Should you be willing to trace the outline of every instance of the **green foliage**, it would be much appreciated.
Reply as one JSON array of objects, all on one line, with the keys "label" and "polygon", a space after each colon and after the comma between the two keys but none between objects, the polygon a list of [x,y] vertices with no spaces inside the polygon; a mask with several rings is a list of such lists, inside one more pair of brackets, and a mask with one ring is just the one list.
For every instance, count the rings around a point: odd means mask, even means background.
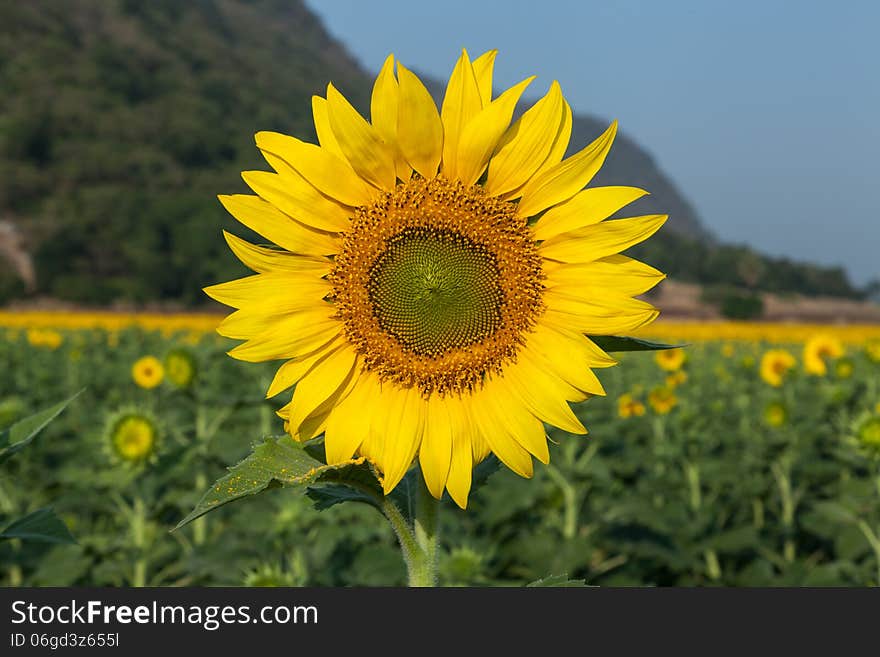
[{"label": "green foliage", "polygon": [[585,586],[585,580],[570,580],[567,574],[562,574],[560,575],[553,575],[533,581],[525,586],[530,587],[581,587]]},{"label": "green foliage", "polygon": [[743,320],[760,318],[764,311],[764,304],[761,296],[753,291],[740,289],[725,285],[703,287],[701,300],[717,306],[722,316],[729,319]]},{"label": "green foliage", "polygon": [[42,508],[12,522],[0,534],[0,539],[18,539],[50,543],[67,544],[76,542],[63,521],[59,519],[51,508]]},{"label": "green foliage", "polygon": [[[33,245],[39,293],[91,304],[171,298],[190,303],[206,303],[200,288],[244,272],[220,237],[221,229],[232,229],[234,223],[216,200],[216,194],[246,192],[239,171],[267,167],[253,144],[254,132],[273,129],[313,139],[310,96],[324,91],[330,79],[360,108],[367,108],[372,81],[327,34],[301,2],[210,0],[195,3],[82,0],[63,3],[35,0],[0,7],[0,84],[4,99],[0,111],[0,218],[11,217]],[[8,275],[0,273],[0,301],[25,291]],[[248,231],[237,226],[233,229],[249,237]]]},{"label": "green foliage", "polygon": [[[477,468],[467,511],[458,510],[446,497],[442,503],[439,556],[440,584],[521,586],[556,573],[592,585],[856,586],[880,583],[880,499],[878,463],[866,457],[849,441],[855,419],[876,411],[878,366],[854,346],[847,351],[855,369],[849,379],[811,377],[793,370],[782,389],[770,388],[744,360],[758,360],[766,345],[735,343],[726,357],[719,343],[688,345],[687,381],[674,389],[679,403],[668,415],[654,415],[645,395],[666,380],[651,353],[619,353],[620,365],[597,372],[608,393],[573,407],[590,432],[586,438],[551,429],[551,466],[537,464],[533,480],[520,478],[490,458]],[[290,398],[261,399],[275,367],[234,361],[225,355],[230,343],[210,337],[187,347],[199,362],[198,386],[181,390],[167,382],[152,390],[141,390],[131,381],[130,364],[148,352],[159,357],[183,345],[183,337],[126,329],[112,348],[102,331],[69,332],[57,350],[30,347],[22,334],[0,342],[0,395],[20,418],[88,385],[81,397],[43,430],[45,440],[36,440],[5,463],[0,485],[0,512],[11,519],[50,505],[77,538],[77,546],[14,540],[0,541],[0,584],[117,586],[132,585],[227,585],[284,582],[313,586],[400,585],[407,579],[395,536],[373,507],[378,491],[368,467],[349,470],[363,476],[356,492],[326,471],[302,478],[258,468],[252,490],[290,484],[219,508],[171,532],[198,504],[211,482],[231,475],[226,466],[244,461],[253,453],[249,437],[277,433],[281,423],[273,413]],[[100,428],[107,413],[132,404],[152,409],[168,432],[157,461],[135,472],[114,463],[104,451]],[[290,440],[272,438],[259,444],[300,468],[322,462],[320,441],[305,451]],[[644,417],[619,418],[617,397],[628,392],[648,406]],[[415,472],[409,473],[393,496],[405,517],[409,517]],[[764,423],[764,409],[774,400],[784,403],[789,412],[785,425],[773,428]]]},{"label": "green foliage", "polygon": [[[15,539],[48,543],[65,544],[76,543],[67,527],[50,507],[36,510],[12,521],[4,530],[0,531],[0,540],[10,540]],[[20,420],[0,432],[0,465],[29,445],[43,429],[59,415],[82,391],[67,399],[41,412]],[[27,486],[21,487],[26,490]]]},{"label": "green foliage", "polygon": [[0,465],[25,447],[77,397],[83,392],[81,391],[71,397],[45,410],[18,421],[8,428],[0,431]]},{"label": "green foliage", "polygon": [[[348,486],[356,482],[366,490],[371,490],[370,483],[360,484],[367,476],[378,492],[377,482],[369,473],[368,466],[361,463],[353,463],[337,465],[327,465],[309,455],[304,446],[285,435],[268,438],[254,447],[252,453],[230,470],[229,474],[218,480],[199,501],[194,510],[178,523],[176,529],[183,527],[204,514],[228,503],[256,494],[273,487],[297,488],[304,492],[307,487],[321,483],[336,484],[334,488],[338,490],[340,481]],[[351,470],[361,470],[365,473],[350,473]]]}]

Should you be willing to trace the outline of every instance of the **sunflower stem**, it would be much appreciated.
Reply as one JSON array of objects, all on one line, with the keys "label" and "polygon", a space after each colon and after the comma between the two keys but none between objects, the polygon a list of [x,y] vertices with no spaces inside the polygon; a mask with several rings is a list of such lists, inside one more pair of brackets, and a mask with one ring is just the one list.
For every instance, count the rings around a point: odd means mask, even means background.
[{"label": "sunflower stem", "polygon": [[423,563],[420,572],[415,573],[417,577],[414,582],[412,571],[410,575],[410,586],[436,586],[437,574],[437,546],[439,502],[429,491],[423,477],[418,476],[419,481],[416,500],[416,513],[414,527],[415,538],[424,555]]},{"label": "sunflower stem", "polygon": [[416,498],[415,519],[413,525],[408,522],[395,503],[388,497],[384,497],[381,502],[381,510],[391,525],[399,542],[408,573],[408,586],[413,587],[436,587],[436,557],[438,501],[432,497],[420,477],[420,485]]},{"label": "sunflower stem", "polygon": [[421,564],[424,560],[424,554],[416,541],[413,531],[395,503],[389,497],[384,497],[381,503],[381,511],[389,522],[398,540],[407,569],[409,586],[417,586],[414,582],[414,573],[420,570]]}]

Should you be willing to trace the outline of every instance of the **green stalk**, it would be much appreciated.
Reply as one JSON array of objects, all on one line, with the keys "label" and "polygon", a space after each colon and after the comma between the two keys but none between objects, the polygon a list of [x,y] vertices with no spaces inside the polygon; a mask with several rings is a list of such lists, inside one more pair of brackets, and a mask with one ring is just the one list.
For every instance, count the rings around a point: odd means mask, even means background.
[{"label": "green stalk", "polygon": [[554,481],[560,489],[563,495],[564,505],[563,535],[565,539],[570,540],[574,538],[577,532],[578,519],[577,516],[578,507],[576,490],[560,471],[553,464],[548,464],[545,468],[548,474]]},{"label": "green stalk", "polygon": [[428,489],[420,472],[418,478],[419,482],[416,497],[416,515],[414,525],[414,533],[416,541],[424,555],[424,559],[421,571],[417,573],[416,582],[410,577],[410,584],[414,586],[436,586],[437,578],[437,553],[439,501],[435,499]]},{"label": "green stalk", "polygon": [[132,534],[134,546],[137,551],[137,557],[134,566],[132,581],[132,587],[142,587],[146,586],[147,561],[146,556],[146,515],[145,506],[142,498],[138,497],[134,500],[132,512]]},{"label": "green stalk", "polygon": [[783,550],[783,555],[786,561],[790,563],[794,562],[796,557],[796,549],[795,544],[790,535],[793,530],[795,513],[795,502],[792,490],[791,479],[787,469],[785,469],[778,463],[774,463],[772,467],[772,471],[779,490],[782,506],[782,522],[788,536],[784,541]]},{"label": "green stalk", "polygon": [[[205,543],[207,535],[207,516],[203,515],[193,521],[193,541],[195,546],[200,546]],[[208,484],[207,478],[204,472],[200,470],[197,474],[195,482],[196,489],[199,494],[203,494],[207,488]]]},{"label": "green stalk", "polygon": [[394,502],[386,496],[381,500],[381,510],[391,525],[398,539],[407,568],[408,576],[408,586],[413,587],[434,587],[437,582],[436,556],[438,508],[439,503],[430,493],[419,475],[420,486],[416,500],[416,519],[413,527],[410,526]]},{"label": "green stalk", "polygon": [[877,585],[880,586],[880,540],[870,527],[864,520],[860,520],[858,526],[860,530],[866,538],[871,546],[874,552],[877,565]]}]

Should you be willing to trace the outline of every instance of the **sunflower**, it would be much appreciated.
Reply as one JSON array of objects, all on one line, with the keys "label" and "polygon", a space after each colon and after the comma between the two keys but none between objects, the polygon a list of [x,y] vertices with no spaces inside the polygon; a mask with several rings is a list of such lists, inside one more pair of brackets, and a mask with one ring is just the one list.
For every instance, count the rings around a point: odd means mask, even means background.
[{"label": "sunflower", "polygon": [[164,370],[167,377],[173,384],[179,388],[187,388],[192,384],[197,372],[197,363],[193,354],[187,349],[178,348],[170,351],[166,354],[164,361]]},{"label": "sunflower", "polygon": [[682,368],[686,360],[686,355],[683,349],[669,349],[657,351],[655,355],[655,361],[664,371],[675,372]]},{"label": "sunflower", "polygon": [[687,382],[688,378],[688,374],[683,370],[679,370],[669,374],[665,377],[665,381],[666,385],[670,388],[674,388],[679,386]]},{"label": "sunflower", "polygon": [[131,467],[138,467],[155,459],[158,452],[160,437],[159,423],[150,412],[134,408],[127,408],[118,411],[109,416],[106,423],[104,432],[106,449],[111,459]]},{"label": "sunflower", "polygon": [[139,359],[133,364],[131,372],[134,381],[140,388],[150,389],[160,385],[164,377],[164,369],[162,364],[156,357],[148,355]]},{"label": "sunflower", "polygon": [[656,413],[662,415],[668,414],[678,403],[677,397],[672,389],[663,385],[652,390],[648,396],[648,402]]},{"label": "sunflower", "polygon": [[770,401],[765,407],[763,415],[763,419],[766,424],[771,427],[776,428],[780,427],[786,423],[788,419],[788,411],[786,407],[783,403],[776,401]]},{"label": "sunflower", "polygon": [[629,393],[625,393],[618,398],[618,415],[624,419],[636,416],[643,416],[646,410],[644,404]]},{"label": "sunflower", "polygon": [[760,375],[763,380],[770,385],[776,387],[781,386],[788,371],[794,367],[797,361],[791,353],[783,349],[771,349],[764,353],[761,360],[760,367]]},{"label": "sunflower", "polygon": [[827,366],[828,362],[840,357],[844,354],[844,349],[842,344],[839,339],[831,335],[823,334],[817,334],[810,338],[805,344],[803,356],[805,369],[808,373],[820,376],[825,376],[827,372]]},{"label": "sunflower", "polygon": [[416,459],[432,496],[439,498],[446,489],[459,506],[466,507],[473,467],[493,451],[510,469],[527,478],[533,474],[533,457],[547,464],[549,457],[544,421],[573,433],[587,432],[567,404],[605,393],[593,370],[617,364],[585,335],[626,333],[653,321],[659,312],[650,304],[634,299],[664,278],[658,270],[618,253],[655,233],[667,218],[661,215],[605,220],[647,192],[623,186],[585,188],[602,165],[616,135],[616,121],[592,144],[566,158],[573,116],[557,82],[511,125],[514,109],[532,77],[492,97],[493,50],[472,61],[464,51],[451,74],[440,111],[416,75],[389,55],[375,81],[370,104],[371,122],[366,121],[331,83],[325,96],[311,99],[318,145],[273,132],[257,132],[256,143],[274,172],[245,172],[242,177],[257,195],[220,196],[222,204],[241,222],[281,248],[261,248],[226,233],[228,246],[256,275],[206,288],[211,297],[236,309],[217,329],[224,336],[245,341],[228,353],[244,361],[284,360],[268,390],[270,398],[295,385],[291,402],[278,411],[295,440],[307,440],[323,434],[328,463],[341,463],[357,454],[367,458],[381,474],[384,491],[390,493]]},{"label": "sunflower", "polygon": [[[848,438],[848,442],[865,456],[871,458],[880,460],[880,414],[864,413],[853,420],[851,434]],[[880,405],[878,405],[877,411],[880,411]]]}]

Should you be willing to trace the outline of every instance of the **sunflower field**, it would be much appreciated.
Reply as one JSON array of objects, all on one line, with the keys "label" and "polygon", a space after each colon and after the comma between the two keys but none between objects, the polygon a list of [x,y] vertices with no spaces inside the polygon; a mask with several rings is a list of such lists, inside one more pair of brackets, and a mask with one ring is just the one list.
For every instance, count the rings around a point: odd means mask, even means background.
[{"label": "sunflower field", "polygon": [[[536,465],[532,481],[520,477],[490,459],[478,466],[466,512],[444,495],[439,538],[439,582],[443,585],[524,585],[550,576],[594,585],[859,586],[880,584],[880,327],[835,327],[746,324],[676,324],[659,322],[648,337],[686,345],[673,351],[615,354],[621,365],[599,373],[607,394],[572,406],[590,433],[581,437],[550,428],[550,465]],[[0,554],[0,584],[40,586],[380,586],[405,584],[407,574],[391,528],[365,504],[341,504],[309,487],[304,495],[284,489],[270,490],[245,504],[229,504],[174,531],[208,489],[265,437],[282,434],[282,396],[262,398],[274,374],[271,364],[239,363],[225,355],[235,344],[214,334],[217,316],[71,315],[8,313],[0,315]],[[23,431],[33,414],[52,408],[56,416],[18,450],[9,436]]]}]

